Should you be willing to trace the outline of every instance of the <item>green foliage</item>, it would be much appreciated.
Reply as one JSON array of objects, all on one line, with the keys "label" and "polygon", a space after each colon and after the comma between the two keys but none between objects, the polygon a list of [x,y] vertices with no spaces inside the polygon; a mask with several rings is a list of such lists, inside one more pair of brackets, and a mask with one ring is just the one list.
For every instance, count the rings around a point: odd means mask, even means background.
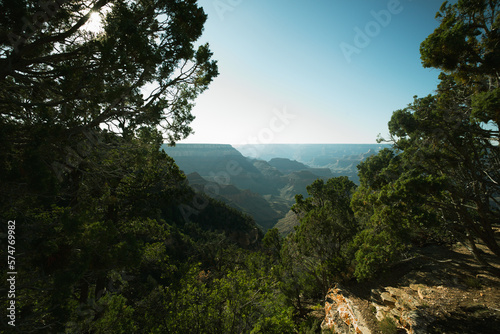
[{"label": "green foliage", "polygon": [[355,261],[356,263],[354,275],[358,281],[368,280],[373,278],[400,257],[401,252],[404,248],[403,246],[396,236],[390,234],[388,231],[376,232],[370,229],[366,229],[357,235],[352,246],[355,250]]},{"label": "green foliage", "polygon": [[484,123],[487,123],[491,121],[499,125],[500,117],[500,88],[496,88],[490,91],[482,92],[473,95],[471,99],[471,105],[472,109],[471,114],[473,120],[477,120]]},{"label": "green foliage", "polygon": [[384,334],[396,334],[398,331],[395,321],[392,317],[386,317],[380,321],[378,325],[379,325],[379,330]]},{"label": "green foliage", "polygon": [[107,294],[94,304],[88,306],[87,308],[80,306],[77,313],[78,317],[67,323],[66,331],[73,333],[83,333],[87,332],[100,333],[132,333],[137,332],[138,328],[134,323],[133,318],[134,310],[127,302],[126,298],[121,295]]},{"label": "green foliage", "polygon": [[284,304],[283,299],[276,294],[275,282],[263,273],[257,276],[253,276],[250,270],[240,269],[230,270],[218,279],[211,274],[201,270],[199,266],[193,266],[184,276],[177,286],[167,288],[157,287],[145,300],[143,306],[146,311],[143,317],[144,321],[140,323],[142,329],[147,332],[178,333],[233,333],[237,332],[256,333],[292,333],[294,326],[291,314],[292,309]]},{"label": "green foliage", "polygon": [[325,334],[330,332],[329,328],[327,331],[321,329],[321,322],[323,321],[317,318],[310,317],[305,320],[307,321],[302,322],[299,327],[298,332],[302,334],[310,334],[321,333]]},{"label": "green foliage", "polygon": [[[48,22],[12,48],[5,33],[9,31],[21,36],[22,17],[31,17],[40,10],[39,4],[23,1],[13,7],[6,3],[0,4],[10,19],[1,21],[0,45],[7,50],[0,62],[11,65],[2,68],[0,75],[0,142],[2,146],[0,172],[0,209],[2,220],[16,219],[19,251],[23,256],[17,267],[20,288],[16,297],[20,317],[16,327],[22,331],[83,333],[136,332],[288,333],[294,331],[293,310],[279,290],[272,266],[278,264],[257,251],[245,252],[242,248],[256,248],[262,235],[251,218],[212,199],[201,196],[202,204],[194,201],[195,194],[172,159],[158,150],[165,136],[170,143],[189,135],[192,103],[218,73],[208,45],[193,47],[201,33],[206,17],[195,1],[160,1],[73,3],[61,7]],[[102,33],[90,34],[78,29],[86,19],[85,14],[89,5],[109,9]],[[156,88],[150,96],[142,96],[146,83]],[[194,210],[187,220],[180,210],[183,205]],[[267,249],[277,257],[280,252],[278,239],[275,249]]]},{"label": "green foliage", "polygon": [[[194,193],[186,184],[182,175],[171,159],[156,149],[147,149],[138,141],[134,146],[117,139],[111,141],[116,147],[90,154],[80,162],[83,170],[73,185],[75,192],[60,192],[60,203],[66,206],[38,207],[27,211],[18,219],[19,233],[23,235],[24,260],[18,269],[24,283],[37,289],[20,291],[17,299],[27,320],[19,322],[19,328],[44,328],[45,332],[66,331],[74,333],[93,332],[164,332],[223,333],[244,332],[265,333],[290,333],[294,331],[293,308],[280,291],[273,266],[278,266],[281,241],[279,234],[270,232],[265,243],[264,253],[243,251],[242,247],[248,248],[255,247],[260,237],[254,222],[249,218],[221,203],[208,199],[205,207],[186,222],[179,209],[179,204],[190,205]],[[63,179],[62,184],[69,183],[69,179]]]},{"label": "green foliage", "polygon": [[[320,291],[324,295],[336,280],[344,280],[347,276],[350,259],[347,249],[358,229],[358,225],[350,206],[351,197],[355,187],[354,183],[346,177],[330,178],[326,183],[319,179],[306,188],[311,196],[306,199],[299,195],[296,196],[296,204],[291,208],[301,217],[300,224],[296,229],[295,233],[286,240],[288,244],[283,254],[292,263],[291,267],[296,271],[291,277],[303,283],[309,280],[313,280],[316,292]],[[288,290],[290,294],[297,290],[296,286]]]},{"label": "green foliage", "polygon": [[465,277],[464,283],[465,283],[467,287],[475,289],[481,289],[482,287],[482,285],[479,279],[472,277],[467,277],[466,279]]},{"label": "green foliage", "polygon": [[[41,128],[51,128],[51,136],[56,132],[67,137],[106,125],[125,136],[133,136],[142,127],[162,127],[169,142],[173,143],[187,136],[192,131],[188,124],[195,118],[190,114],[193,99],[204,90],[217,74],[217,66],[207,45],[194,46],[200,36],[207,16],[194,0],[186,1],[167,1],[163,0],[145,1],[74,1],[70,4],[59,6],[48,5],[29,0],[20,0],[14,7],[2,2],[0,9],[9,18],[1,21],[0,47],[5,51],[0,61],[3,65],[0,77],[1,114],[6,123],[19,125],[29,130]],[[101,31],[94,33],[87,32],[83,26],[89,18],[89,11],[106,13]],[[145,95],[142,89],[148,84],[155,88],[150,94]],[[46,21],[44,25],[32,20],[39,20],[42,12]]]},{"label": "green foliage", "polygon": [[500,250],[493,237],[492,225],[496,220],[499,208],[494,195],[499,192],[498,183],[494,180],[498,178],[498,147],[493,141],[499,130],[485,130],[472,114],[470,91],[463,87],[464,92],[450,77],[442,76],[442,81],[436,96],[418,99],[404,111],[411,123],[398,116],[403,112],[395,113],[390,123],[391,134],[400,137],[395,139],[395,145],[405,151],[401,156],[409,172],[403,174],[395,184],[404,184],[419,200],[426,213],[439,216],[442,224],[460,238],[470,233],[484,242],[495,253],[500,254]]},{"label": "green foliage", "polygon": [[274,261],[280,261],[280,256],[281,250],[283,246],[283,239],[280,235],[278,228],[274,228],[267,231],[262,240],[262,247],[265,253]]},{"label": "green foliage", "polygon": [[444,3],[438,15],[442,24],[421,44],[421,53],[424,66],[442,69],[448,74],[442,73],[436,94],[414,100],[406,109],[395,111],[388,126],[396,149],[400,150],[402,171],[386,190],[374,190],[380,196],[393,190],[404,190],[412,196],[388,197],[386,203],[400,209],[403,203],[407,208],[403,212],[412,224],[434,237],[446,239],[451,235],[456,239],[469,243],[478,261],[487,264],[475,247],[478,239],[499,257],[500,247],[494,236],[494,227],[498,222],[500,204],[496,197],[500,190],[498,180],[500,150],[498,144],[500,138],[498,96],[499,85],[498,74],[499,45],[496,31],[499,24],[497,13],[500,5],[499,1],[479,1],[461,0],[453,4]]},{"label": "green foliage", "polygon": [[420,50],[422,62],[425,67],[435,67],[454,74],[461,81],[466,82],[473,77],[478,88],[488,83],[484,79],[494,73],[498,73],[499,63],[498,57],[499,47],[499,36],[496,30],[500,24],[497,13],[500,8],[500,3],[496,1],[482,1],[461,0],[453,4],[445,2],[437,15],[441,23],[437,29],[422,42]]},{"label": "green foliage", "polygon": [[358,166],[361,184],[352,199],[351,203],[355,216],[363,226],[363,230],[357,234],[351,248],[355,258],[355,269],[354,276],[360,281],[373,278],[399,258],[405,243],[409,242],[410,232],[416,226],[413,214],[419,212],[419,204],[414,201],[412,192],[409,192],[405,184],[399,184],[395,182],[405,174],[400,155],[391,150],[386,149],[367,159]]}]

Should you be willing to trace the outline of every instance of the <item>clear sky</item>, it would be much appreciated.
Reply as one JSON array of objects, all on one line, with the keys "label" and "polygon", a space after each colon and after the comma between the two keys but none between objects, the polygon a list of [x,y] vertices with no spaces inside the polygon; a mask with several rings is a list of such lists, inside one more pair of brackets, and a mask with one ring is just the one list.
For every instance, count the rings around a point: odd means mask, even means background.
[{"label": "clear sky", "polygon": [[413,95],[424,96],[433,92],[437,85],[438,70],[422,68],[419,53],[419,45],[438,25],[435,15],[441,5],[438,0],[198,0],[208,16],[201,42],[209,42],[219,66],[219,75],[197,100],[193,112],[196,118],[192,125],[195,133],[181,143],[265,144],[270,143],[375,143],[378,133],[384,136],[388,133],[387,126],[393,111],[406,107],[413,99]]}]

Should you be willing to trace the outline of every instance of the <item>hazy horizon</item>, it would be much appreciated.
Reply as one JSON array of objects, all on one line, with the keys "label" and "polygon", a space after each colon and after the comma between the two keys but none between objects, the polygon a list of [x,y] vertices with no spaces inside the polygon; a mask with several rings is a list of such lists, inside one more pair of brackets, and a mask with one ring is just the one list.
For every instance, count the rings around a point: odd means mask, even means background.
[{"label": "hazy horizon", "polygon": [[385,142],[379,143],[376,142],[372,143],[316,143],[297,143],[299,142],[293,143],[282,143],[278,142],[268,143],[247,143],[239,144],[219,142],[187,142],[183,141],[175,144],[176,146],[179,145],[222,145],[239,146],[243,146],[250,145],[248,146],[265,145],[392,145],[389,143],[383,143]]}]

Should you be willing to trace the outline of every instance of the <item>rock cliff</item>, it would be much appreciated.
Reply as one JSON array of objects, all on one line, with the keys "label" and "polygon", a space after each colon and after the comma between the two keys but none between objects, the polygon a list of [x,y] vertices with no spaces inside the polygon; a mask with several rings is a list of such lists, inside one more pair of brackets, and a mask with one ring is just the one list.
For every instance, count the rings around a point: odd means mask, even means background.
[{"label": "rock cliff", "polygon": [[457,247],[452,251],[440,246],[432,245],[421,249],[410,259],[397,264],[380,280],[362,285],[352,284],[344,287],[338,286],[329,291],[325,300],[325,317],[322,323],[323,332],[344,333],[406,333],[415,334],[438,333],[497,333],[500,326],[500,279],[477,264],[463,247]]},{"label": "rock cliff", "polygon": [[334,333],[357,333],[368,334],[372,333],[367,322],[367,320],[360,309],[359,301],[354,300],[348,291],[337,287],[329,291],[326,297],[325,304],[325,318],[321,326],[323,330],[328,330]]}]

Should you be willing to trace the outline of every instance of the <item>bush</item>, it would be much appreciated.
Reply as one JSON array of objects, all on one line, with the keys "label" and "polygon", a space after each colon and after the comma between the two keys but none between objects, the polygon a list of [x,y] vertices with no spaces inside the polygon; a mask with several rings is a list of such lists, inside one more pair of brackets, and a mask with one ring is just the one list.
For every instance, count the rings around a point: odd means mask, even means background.
[{"label": "bush", "polygon": [[370,229],[361,231],[355,238],[353,245],[355,252],[355,269],[354,276],[360,281],[371,279],[378,273],[386,268],[398,258],[404,248],[404,246],[398,241],[396,237],[385,231],[377,233],[373,230]]},{"label": "bush", "polygon": [[398,330],[395,322],[393,318],[389,317],[385,317],[382,321],[379,322],[379,329],[382,333],[387,334],[396,334]]}]

